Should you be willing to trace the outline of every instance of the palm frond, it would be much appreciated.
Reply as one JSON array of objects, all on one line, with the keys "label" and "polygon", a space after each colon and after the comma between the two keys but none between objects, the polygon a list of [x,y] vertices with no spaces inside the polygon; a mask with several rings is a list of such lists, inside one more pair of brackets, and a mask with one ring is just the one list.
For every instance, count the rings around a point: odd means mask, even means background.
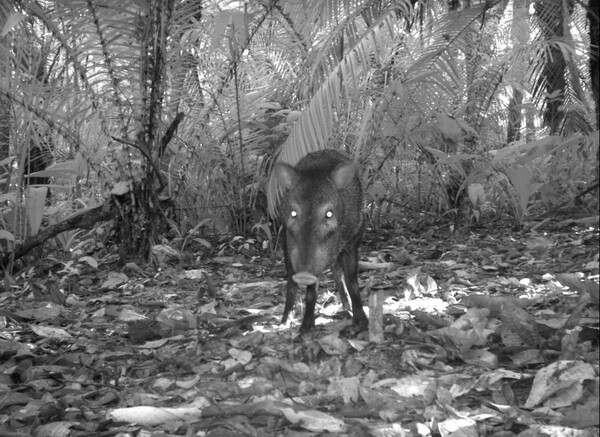
[{"label": "palm frond", "polygon": [[387,33],[391,26],[384,23],[396,19],[393,10],[389,14],[382,16],[369,32],[368,31],[360,41],[329,74],[311,100],[301,117],[293,127],[288,139],[282,147],[279,157],[282,161],[294,164],[307,153],[324,147],[330,134],[333,120],[333,109],[341,109],[341,95],[353,95],[363,87],[362,81],[371,66],[370,55],[371,51],[377,50],[377,46],[383,39],[392,36]]},{"label": "palm frond", "polygon": [[[535,13],[533,22],[535,27],[534,40],[540,48],[531,62],[529,72],[530,81],[534,84],[532,91],[534,103],[544,107],[544,119],[552,132],[567,135],[574,132],[591,132],[593,124],[589,102],[580,80],[580,71],[587,70],[583,67],[587,59],[586,46],[587,37],[582,27],[584,12],[581,8],[575,8],[571,2],[556,2],[548,0],[543,0],[535,4]],[[573,28],[577,33],[577,39],[573,38]],[[571,22],[575,23],[574,28],[568,27]],[[576,61],[584,64],[576,66]]]}]

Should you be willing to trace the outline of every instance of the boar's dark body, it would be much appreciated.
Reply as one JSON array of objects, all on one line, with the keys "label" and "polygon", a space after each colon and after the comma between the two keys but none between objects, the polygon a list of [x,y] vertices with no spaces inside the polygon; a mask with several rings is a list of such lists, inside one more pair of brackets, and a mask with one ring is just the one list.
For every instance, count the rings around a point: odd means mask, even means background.
[{"label": "boar's dark body", "polygon": [[351,299],[354,324],[360,329],[365,329],[369,323],[363,309],[357,280],[358,248],[363,232],[362,207],[362,189],[355,165],[347,155],[334,150],[324,150],[308,154],[294,166],[278,162],[274,169],[275,176],[286,191],[282,206],[282,216],[284,228],[283,246],[287,275],[287,294],[282,323],[286,322],[295,303],[298,286],[307,286],[305,310],[300,332],[305,332],[314,328],[318,278],[328,267],[332,267],[337,289],[345,309],[351,309],[347,297]]}]

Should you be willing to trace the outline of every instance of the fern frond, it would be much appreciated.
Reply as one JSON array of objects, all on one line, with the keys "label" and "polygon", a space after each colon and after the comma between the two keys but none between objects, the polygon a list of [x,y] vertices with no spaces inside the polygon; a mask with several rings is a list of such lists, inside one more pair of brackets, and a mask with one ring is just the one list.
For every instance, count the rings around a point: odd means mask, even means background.
[{"label": "fern frond", "polygon": [[382,39],[388,37],[389,25],[382,25],[388,21],[395,19],[394,11],[390,11],[388,15],[383,16],[363,38],[344,58],[328,76],[313,97],[301,117],[294,126],[287,141],[282,147],[279,157],[282,161],[294,164],[307,153],[324,147],[330,134],[333,117],[332,109],[341,109],[340,95],[354,95],[362,86],[362,79],[371,66],[370,52],[377,49],[376,47]]},{"label": "fern frond", "polygon": [[[293,126],[289,136],[281,148],[278,159],[293,164],[309,152],[323,148],[326,144],[332,130],[334,110],[338,110],[342,107],[341,95],[355,95],[363,87],[362,81],[371,66],[370,53],[377,50],[377,46],[385,39],[393,36],[388,33],[393,27],[390,21],[395,20],[395,11],[389,11],[389,13],[382,15],[345,56],[341,61],[328,75],[326,79],[314,95],[298,121]],[[276,181],[271,177],[267,191],[270,208],[276,204]]]}]

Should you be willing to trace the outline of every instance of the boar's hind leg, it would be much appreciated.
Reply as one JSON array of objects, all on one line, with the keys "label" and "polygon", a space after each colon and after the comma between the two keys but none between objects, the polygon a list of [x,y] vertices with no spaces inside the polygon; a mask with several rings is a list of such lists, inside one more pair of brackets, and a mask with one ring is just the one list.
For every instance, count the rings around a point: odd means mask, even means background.
[{"label": "boar's hind leg", "polygon": [[344,275],[344,281],[346,285],[352,302],[353,322],[355,325],[361,329],[366,329],[368,326],[368,320],[364,311],[361,300],[357,277],[358,269],[358,251],[357,247],[345,249],[340,255],[340,259]]},{"label": "boar's hind leg", "polygon": [[344,273],[341,260],[341,253],[337,259],[333,268],[334,279],[337,291],[339,295],[343,308],[348,312],[352,311],[349,300],[349,291],[344,279]]}]

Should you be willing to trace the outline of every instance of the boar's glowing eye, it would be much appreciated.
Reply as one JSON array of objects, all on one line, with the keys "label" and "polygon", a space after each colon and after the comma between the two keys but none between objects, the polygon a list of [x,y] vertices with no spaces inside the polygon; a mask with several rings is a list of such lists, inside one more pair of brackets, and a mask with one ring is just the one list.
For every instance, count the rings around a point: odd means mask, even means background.
[{"label": "boar's glowing eye", "polygon": [[297,211],[293,210],[292,210],[290,214],[290,216],[294,218],[297,217]]},{"label": "boar's glowing eye", "polygon": [[326,218],[332,218],[333,216],[333,212],[330,210],[328,210],[325,215],[326,215]]}]

